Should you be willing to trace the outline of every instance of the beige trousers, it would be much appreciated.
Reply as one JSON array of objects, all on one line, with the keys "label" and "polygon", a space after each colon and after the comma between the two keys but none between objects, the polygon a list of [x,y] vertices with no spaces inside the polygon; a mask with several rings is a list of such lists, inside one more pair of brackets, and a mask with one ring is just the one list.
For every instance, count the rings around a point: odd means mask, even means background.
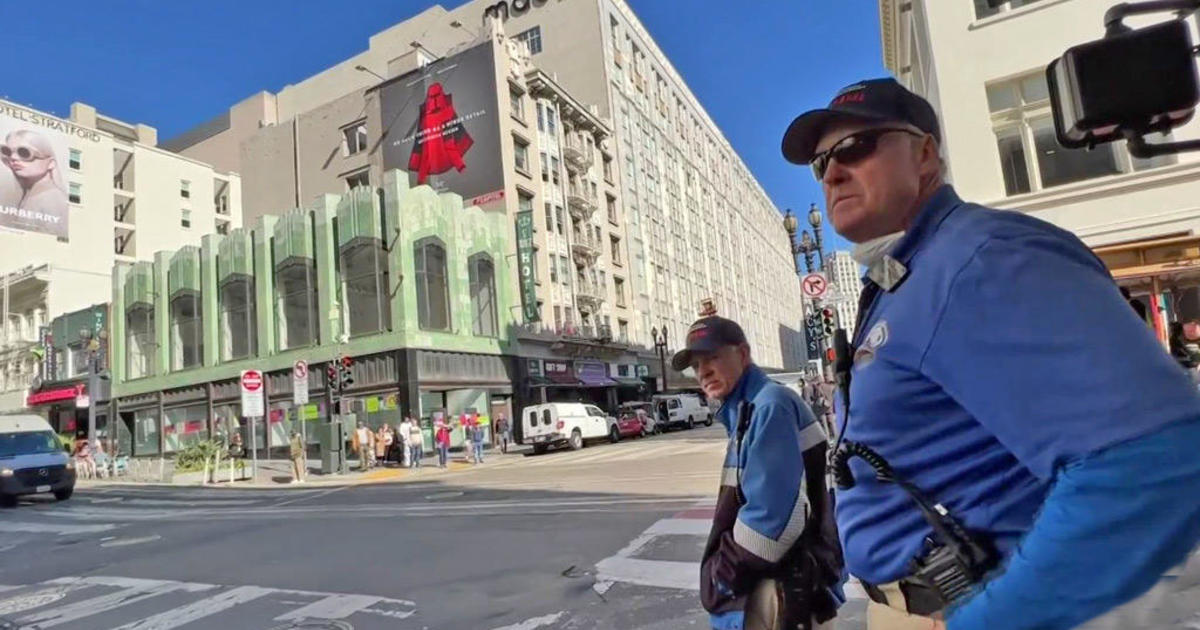
[{"label": "beige trousers", "polygon": [[890,605],[869,601],[867,611],[867,630],[944,630],[945,626],[942,620],[924,616],[910,614],[905,611],[905,601],[902,593],[897,583],[890,583],[879,587],[886,597]]},{"label": "beige trousers", "polygon": [[[776,591],[776,581],[772,579],[764,579],[759,583],[751,594],[745,612],[744,630],[779,630],[783,627],[782,610]],[[814,619],[813,630],[833,630],[835,621],[831,620],[825,623],[817,623]]]}]

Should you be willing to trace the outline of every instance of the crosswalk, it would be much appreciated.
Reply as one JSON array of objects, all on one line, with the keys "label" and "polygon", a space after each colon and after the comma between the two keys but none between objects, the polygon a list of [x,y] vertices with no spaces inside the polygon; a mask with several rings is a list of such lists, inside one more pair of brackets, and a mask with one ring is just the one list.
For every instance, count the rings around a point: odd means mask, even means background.
[{"label": "crosswalk", "polygon": [[417,613],[416,603],[408,600],[370,595],[272,588],[253,585],[229,585],[109,576],[75,576],[49,580],[35,584],[0,587],[0,627],[27,630],[55,628],[111,628],[115,630],[169,630],[198,623],[207,627],[239,628],[300,627],[323,628],[352,627],[361,629],[406,627],[397,623]]},{"label": "crosswalk", "polygon": [[523,468],[533,468],[594,465],[627,462],[648,461],[686,456],[721,455],[725,449],[725,442],[721,440],[637,440],[612,444],[595,445],[578,451],[562,450],[552,451],[541,455],[510,459],[496,463],[493,467],[506,467],[519,466]]}]

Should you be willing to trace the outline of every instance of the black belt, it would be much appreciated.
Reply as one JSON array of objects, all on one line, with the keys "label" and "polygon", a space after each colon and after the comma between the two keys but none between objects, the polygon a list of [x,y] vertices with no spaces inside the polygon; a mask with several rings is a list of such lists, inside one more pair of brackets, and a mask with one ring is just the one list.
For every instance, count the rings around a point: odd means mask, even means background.
[{"label": "black belt", "polygon": [[[904,610],[910,614],[924,616],[930,616],[945,609],[945,605],[940,596],[935,590],[910,578],[903,578],[897,583],[904,598]],[[870,599],[874,602],[895,607],[895,605],[889,602],[883,591],[873,584],[862,582],[864,590]]]}]

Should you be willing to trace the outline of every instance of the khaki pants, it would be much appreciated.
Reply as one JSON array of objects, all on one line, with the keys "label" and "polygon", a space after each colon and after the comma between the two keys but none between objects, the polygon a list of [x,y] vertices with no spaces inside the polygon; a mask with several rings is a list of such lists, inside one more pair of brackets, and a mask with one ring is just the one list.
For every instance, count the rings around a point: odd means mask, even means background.
[{"label": "khaki pants", "polygon": [[[756,587],[749,598],[745,612],[744,630],[780,630],[783,626],[783,621],[780,617],[783,612],[776,591],[776,581],[772,579],[763,579]],[[835,621],[831,620],[825,623],[812,623],[813,630],[833,630]]]},{"label": "khaki pants", "polygon": [[943,630],[945,626],[942,620],[924,616],[908,614],[905,610],[905,600],[897,582],[878,586],[888,600],[889,606],[872,600],[868,602],[867,615],[867,630]]},{"label": "khaki pants", "polygon": [[294,480],[301,481],[303,480],[306,467],[306,463],[305,459],[302,455],[301,457],[292,458],[293,474]]}]

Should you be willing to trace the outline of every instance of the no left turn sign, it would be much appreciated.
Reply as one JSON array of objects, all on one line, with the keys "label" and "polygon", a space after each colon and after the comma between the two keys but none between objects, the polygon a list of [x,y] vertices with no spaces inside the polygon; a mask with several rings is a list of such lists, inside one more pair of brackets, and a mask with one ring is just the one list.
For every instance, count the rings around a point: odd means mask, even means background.
[{"label": "no left turn sign", "polygon": [[811,298],[820,298],[824,296],[828,288],[827,280],[822,273],[808,273],[802,280],[802,290],[805,295]]}]

